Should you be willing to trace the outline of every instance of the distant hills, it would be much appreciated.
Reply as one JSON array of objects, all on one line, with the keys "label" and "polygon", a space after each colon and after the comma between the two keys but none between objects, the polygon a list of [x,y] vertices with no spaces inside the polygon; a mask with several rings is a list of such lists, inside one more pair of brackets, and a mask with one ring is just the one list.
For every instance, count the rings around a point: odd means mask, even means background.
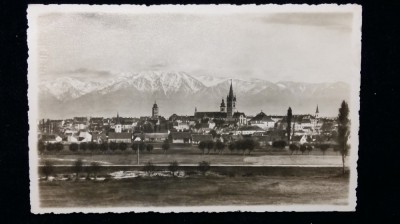
[{"label": "distant hills", "polygon": [[[143,116],[150,115],[152,106],[155,100],[160,108],[160,114],[167,117],[174,113],[185,115],[193,115],[195,106],[200,111],[217,111],[222,98],[226,99],[231,79],[209,76],[196,76],[181,72],[143,72],[137,73],[115,75],[110,79],[103,81],[93,80],[89,81],[73,77],[62,77],[49,81],[40,82],[39,90],[39,117],[44,118],[66,118],[76,116],[114,116],[118,111],[121,116]],[[264,80],[247,80],[233,79],[233,88],[237,98],[237,109],[249,115],[254,115],[262,110],[268,114],[285,114],[288,107],[292,107],[294,113],[314,113],[316,105],[319,105],[321,115],[330,116],[335,116],[342,99],[348,100],[350,96],[350,86],[344,82],[314,84],[295,82],[280,82],[274,83]]]}]

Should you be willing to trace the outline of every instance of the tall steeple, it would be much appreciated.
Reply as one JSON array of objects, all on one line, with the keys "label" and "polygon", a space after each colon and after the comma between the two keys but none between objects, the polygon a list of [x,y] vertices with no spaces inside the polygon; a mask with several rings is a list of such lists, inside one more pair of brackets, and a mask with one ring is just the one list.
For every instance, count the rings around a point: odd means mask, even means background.
[{"label": "tall steeple", "polygon": [[158,118],[159,114],[158,116],[159,111],[158,106],[155,100],[153,107],[152,108],[152,118]]},{"label": "tall steeple", "polygon": [[318,119],[319,117],[319,109],[317,104],[315,115],[315,118]]},{"label": "tall steeple", "polygon": [[117,111],[117,115],[115,127],[115,133],[121,133],[122,131],[122,127],[119,116],[119,114]]},{"label": "tall steeple", "polygon": [[233,91],[232,78],[231,81],[229,93],[227,97],[227,117],[228,119],[232,118],[233,114],[235,110],[236,104],[236,97],[234,95]]}]

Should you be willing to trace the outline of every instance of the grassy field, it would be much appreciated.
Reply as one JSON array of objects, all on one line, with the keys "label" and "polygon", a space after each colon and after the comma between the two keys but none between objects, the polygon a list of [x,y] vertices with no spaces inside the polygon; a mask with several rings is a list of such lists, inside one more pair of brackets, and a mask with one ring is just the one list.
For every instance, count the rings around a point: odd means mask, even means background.
[{"label": "grassy field", "polygon": [[348,178],[343,176],[322,175],[302,176],[268,176],[263,175],[247,176],[224,176],[210,175],[206,176],[195,175],[184,178],[160,177],[146,177],[121,180],[112,180],[99,182],[89,181],[55,181],[51,182],[43,181],[39,182],[41,207],[99,207],[132,206],[190,206],[213,205],[238,205],[309,204],[322,204],[343,205],[347,203],[348,189]]},{"label": "grassy field", "polygon": [[[195,146],[186,146],[187,148],[180,147],[169,150],[166,154],[161,149],[155,149],[152,153],[144,152],[140,154],[140,162],[143,164],[150,161],[155,164],[167,164],[173,161],[177,161],[181,164],[197,164],[202,161],[206,161],[214,165],[330,165],[341,166],[341,158],[337,153],[332,150],[327,152],[326,155],[322,155],[320,151],[316,150],[308,154],[298,154],[292,155],[286,150],[274,150],[258,149],[250,154],[244,154],[237,152],[231,153],[226,150],[223,154],[213,153],[203,155]],[[68,165],[73,164],[75,160],[82,159],[86,162],[97,161],[104,165],[137,165],[137,155],[132,150],[109,152],[98,152],[93,153],[87,152],[81,152],[73,153],[67,150],[57,153],[47,153],[39,156],[41,165],[46,160],[52,160],[57,165]]]}]

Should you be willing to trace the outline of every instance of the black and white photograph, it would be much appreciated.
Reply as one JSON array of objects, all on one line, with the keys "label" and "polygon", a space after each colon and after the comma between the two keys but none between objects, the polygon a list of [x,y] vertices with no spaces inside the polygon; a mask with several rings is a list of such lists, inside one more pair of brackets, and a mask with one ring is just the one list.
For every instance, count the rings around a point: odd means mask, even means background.
[{"label": "black and white photograph", "polygon": [[29,49],[28,68],[30,198],[32,213],[40,213],[171,212],[284,211],[355,211],[356,204],[361,54],[361,5],[165,5],[151,6],[129,5],[29,5],[27,10],[28,26],[27,36]]}]

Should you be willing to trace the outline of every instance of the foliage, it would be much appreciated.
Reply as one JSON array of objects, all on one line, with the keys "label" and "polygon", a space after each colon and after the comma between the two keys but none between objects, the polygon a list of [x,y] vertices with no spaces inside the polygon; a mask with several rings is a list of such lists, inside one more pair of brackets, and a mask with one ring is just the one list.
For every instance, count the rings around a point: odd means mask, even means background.
[{"label": "foliage", "polygon": [[48,143],[46,146],[47,151],[49,151],[50,152],[55,150],[55,144],[51,143]]},{"label": "foliage", "polygon": [[131,147],[132,147],[132,150],[136,152],[139,148],[139,143],[135,142],[134,142]]},{"label": "foliage", "polygon": [[287,117],[287,131],[286,129],[287,138],[288,142],[290,142],[291,130],[292,114],[292,110],[291,107],[288,108]]},{"label": "foliage", "polygon": [[292,155],[295,151],[299,150],[299,146],[295,144],[291,144],[290,143],[289,148],[291,152]]},{"label": "foliage", "polygon": [[71,143],[69,146],[69,150],[73,152],[74,152],[78,151],[79,147],[80,146],[76,143]]},{"label": "foliage", "polygon": [[307,149],[307,146],[304,144],[300,146],[300,150],[303,155],[304,153]]},{"label": "foliage", "polygon": [[152,152],[154,148],[155,147],[151,144],[147,144],[146,149],[147,152]]},{"label": "foliage", "polygon": [[214,130],[212,130],[208,133],[211,134],[213,137],[214,139],[217,135],[217,132]]},{"label": "foliage", "polygon": [[209,140],[207,141],[206,142],[206,146],[208,154],[210,153],[210,150],[214,148],[214,141],[210,140]]},{"label": "foliage", "polygon": [[274,141],[272,144],[272,145],[274,148],[278,148],[283,149],[286,145],[286,141],[282,140],[277,140],[279,141]]},{"label": "foliage", "polygon": [[38,143],[38,150],[40,154],[44,152],[45,150],[45,145],[43,141],[41,140],[39,140]]},{"label": "foliage", "polygon": [[93,173],[95,179],[97,179],[97,174],[99,171],[101,166],[99,162],[91,162],[89,169],[89,173]]},{"label": "foliage", "polygon": [[51,161],[45,161],[45,165],[43,167],[42,171],[46,178],[46,181],[50,175],[54,172],[54,167]]},{"label": "foliage", "polygon": [[309,144],[305,144],[306,148],[306,152],[307,150],[309,154],[313,149],[313,146]]},{"label": "foliage", "polygon": [[228,148],[231,152],[231,153],[236,149],[236,145],[235,142],[230,142],[228,146]]},{"label": "foliage", "polygon": [[198,169],[204,176],[206,173],[210,168],[210,164],[208,162],[204,161],[203,161],[201,162],[200,162],[198,166]]},{"label": "foliage", "polygon": [[56,151],[58,152],[62,150],[63,150],[64,146],[62,143],[58,142],[59,143],[55,143],[54,146]]},{"label": "foliage", "polygon": [[106,142],[104,142],[100,144],[100,150],[103,151],[107,151],[108,149],[108,143]]},{"label": "foliage", "polygon": [[95,142],[91,142],[88,144],[88,148],[90,151],[94,151],[98,149],[99,148],[99,144],[98,144]]},{"label": "foliage", "polygon": [[165,153],[170,149],[170,145],[168,140],[164,141],[164,143],[162,145],[162,149],[164,152]]},{"label": "foliage", "polygon": [[88,148],[88,144],[85,142],[83,142],[79,144],[80,151],[81,150],[86,151]]},{"label": "foliage", "polygon": [[337,119],[338,127],[338,133],[337,140],[342,158],[343,170],[343,174],[345,171],[345,163],[344,165],[345,160],[345,156],[347,155],[349,147],[348,142],[348,141],[350,134],[350,127],[349,129],[350,121],[348,117],[349,115],[349,108],[347,103],[343,100],[340,108],[339,109],[339,114]]},{"label": "foliage", "polygon": [[222,141],[218,140],[215,145],[215,148],[219,151],[217,152],[222,153],[226,146],[225,143],[221,142]]},{"label": "foliage", "polygon": [[124,151],[128,148],[128,147],[127,143],[123,142],[120,142],[118,145],[119,150]]},{"label": "foliage", "polygon": [[198,146],[198,147],[202,152],[204,154],[205,149],[207,146],[206,142],[204,141],[200,141],[199,145]]},{"label": "foliage", "polygon": [[169,171],[171,172],[173,176],[175,176],[175,172],[178,170],[179,164],[177,161],[174,161],[170,163],[168,167]]},{"label": "foliage", "polygon": [[325,154],[325,153],[330,146],[329,144],[319,144],[318,147],[322,152],[324,156]]},{"label": "foliage", "polygon": [[149,176],[155,171],[155,167],[152,162],[148,161],[150,162],[147,162],[145,166],[143,167],[143,171],[145,171]]},{"label": "foliage", "polygon": [[110,142],[109,145],[110,150],[115,151],[118,147],[118,143],[114,142]]},{"label": "foliage", "polygon": [[76,179],[77,181],[79,177],[79,173],[83,171],[83,161],[81,159],[77,159],[74,163],[73,167],[72,168],[74,173],[76,173]]}]

